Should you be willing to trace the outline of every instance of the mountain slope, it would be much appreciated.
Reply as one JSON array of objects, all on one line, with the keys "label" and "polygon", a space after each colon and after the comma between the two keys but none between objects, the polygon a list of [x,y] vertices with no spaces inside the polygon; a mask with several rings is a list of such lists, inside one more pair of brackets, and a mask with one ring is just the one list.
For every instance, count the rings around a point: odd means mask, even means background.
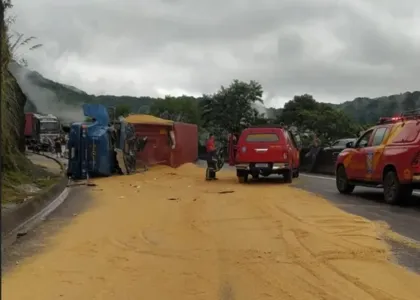
[{"label": "mountain slope", "polygon": [[[10,63],[9,69],[18,82],[28,99],[25,109],[28,111],[37,111],[43,113],[51,113],[56,115],[65,121],[83,120],[83,117],[81,108],[83,103],[100,103],[106,106],[115,106],[119,104],[124,104],[129,106],[132,112],[136,112],[147,113],[152,103],[158,99],[146,96],[142,97],[120,96],[103,95],[101,96],[90,95],[80,90],[75,87],[55,82],[45,78],[37,72],[29,70],[16,63]],[[391,116],[406,110],[420,109],[420,91],[415,91],[396,95],[386,96],[375,98],[360,97],[350,101],[345,102],[339,105],[331,104],[335,107],[342,110],[352,118],[356,122],[362,124],[368,124],[375,123],[380,117],[387,116]],[[269,108],[267,113],[270,118],[281,113],[281,109]]]},{"label": "mountain slope", "polygon": [[380,117],[392,116],[399,113],[416,109],[420,109],[420,91],[415,91],[413,92],[407,92],[402,94],[380,97],[372,99],[370,98],[357,98],[352,101],[345,102],[336,106],[342,110],[358,123],[367,124],[377,122]]},{"label": "mountain slope", "polygon": [[14,62],[9,64],[9,69],[18,82],[21,88],[27,97],[28,100],[24,110],[45,113],[51,113],[57,116],[64,121],[79,121],[84,119],[81,106],[85,103],[100,103],[106,106],[115,106],[119,104],[125,104],[130,106],[131,111],[136,112],[147,112],[149,107],[155,99],[150,97],[112,96],[108,95],[100,96],[90,95],[80,90],[75,87],[59,83],[45,78],[37,72],[29,70]]}]

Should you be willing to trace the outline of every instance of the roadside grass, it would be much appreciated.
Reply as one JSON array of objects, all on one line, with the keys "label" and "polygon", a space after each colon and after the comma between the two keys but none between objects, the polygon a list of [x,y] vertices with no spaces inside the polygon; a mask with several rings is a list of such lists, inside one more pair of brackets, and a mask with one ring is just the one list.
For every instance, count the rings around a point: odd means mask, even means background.
[{"label": "roadside grass", "polygon": [[[29,161],[24,164],[26,164],[26,168],[19,171],[5,171],[2,182],[2,197],[1,204],[18,204],[23,202],[29,198],[50,189],[53,186],[61,179],[61,176],[47,171],[45,167],[33,164],[33,163]],[[23,188],[25,184],[40,190],[32,191]]]}]

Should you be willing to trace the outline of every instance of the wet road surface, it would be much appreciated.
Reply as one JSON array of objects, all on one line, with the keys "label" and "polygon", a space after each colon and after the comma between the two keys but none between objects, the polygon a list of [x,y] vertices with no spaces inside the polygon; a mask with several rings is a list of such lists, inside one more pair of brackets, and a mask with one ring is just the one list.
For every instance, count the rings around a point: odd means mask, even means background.
[{"label": "wet road surface", "polygon": [[301,174],[301,177],[295,182],[295,186],[322,196],[344,210],[351,213],[356,214],[371,220],[385,221],[390,225],[392,230],[412,239],[420,242],[420,197],[417,191],[414,193],[412,204],[406,207],[388,205],[382,202],[383,198],[382,190],[362,187],[356,187],[354,192],[350,195],[343,195],[338,193],[335,184],[335,178],[327,176],[321,176],[310,174]]},{"label": "wet road surface", "polygon": [[[39,155],[31,152],[27,152],[26,155],[31,161],[33,163],[42,167],[46,169],[50,172],[54,174],[60,174],[62,171],[61,166],[55,161],[42,155]],[[63,160],[59,158],[55,158],[59,160],[63,164]],[[48,154],[52,156],[54,154]]]},{"label": "wet road surface", "polygon": [[[412,198],[411,204],[405,207],[389,205],[383,202],[383,197],[382,190],[378,189],[361,187],[356,187],[354,192],[350,195],[343,195],[338,193],[335,184],[335,178],[330,176],[317,175],[313,174],[301,174],[301,177],[295,181],[294,186],[298,187],[322,196],[333,203],[338,207],[347,212],[361,216],[373,221],[379,221],[386,222],[394,232],[414,240],[420,243],[420,191],[415,191]],[[404,245],[399,241],[389,241],[395,255],[399,262],[412,270],[420,273],[420,249]]]}]

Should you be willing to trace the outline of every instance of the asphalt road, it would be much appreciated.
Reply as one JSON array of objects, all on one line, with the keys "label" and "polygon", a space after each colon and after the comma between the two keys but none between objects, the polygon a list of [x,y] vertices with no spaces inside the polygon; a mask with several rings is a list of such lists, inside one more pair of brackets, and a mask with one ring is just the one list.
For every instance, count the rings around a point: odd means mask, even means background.
[{"label": "asphalt road", "polygon": [[[392,206],[382,202],[383,198],[382,190],[362,187],[356,187],[355,191],[350,195],[343,195],[338,192],[335,185],[335,178],[330,176],[311,174],[301,174],[300,178],[294,181],[294,186],[319,195],[328,200],[341,209],[349,213],[364,217],[370,220],[386,222],[394,232],[411,239],[420,243],[420,191],[415,191],[410,205],[404,207],[398,206]],[[394,241],[389,241],[398,262],[416,272],[420,273],[420,250],[412,248]],[[262,179],[262,182],[276,180],[276,178],[270,176],[269,178]],[[197,165],[205,167],[205,161],[199,161]],[[223,168],[229,170],[234,169],[226,164]]]},{"label": "asphalt road", "polygon": [[1,267],[3,272],[7,271],[19,265],[21,260],[26,257],[31,257],[41,252],[46,250],[49,245],[49,239],[59,231],[63,229],[70,224],[77,215],[89,208],[91,198],[87,192],[90,189],[95,189],[95,187],[91,188],[87,188],[86,186],[73,186],[66,201],[58,207],[53,213],[46,218],[46,220],[34,229],[19,237],[17,241],[12,245],[2,254]]},{"label": "asphalt road", "polygon": [[382,190],[362,187],[356,187],[355,191],[350,195],[343,195],[338,193],[335,184],[335,178],[333,177],[310,174],[301,174],[301,178],[295,182],[295,186],[322,196],[332,202],[337,206],[350,213],[358,215],[374,221],[384,221],[389,224],[392,230],[400,234],[420,242],[420,193],[416,191],[410,205],[406,207],[394,206],[382,202],[383,199]]},{"label": "asphalt road", "polygon": [[[39,155],[31,152],[27,152],[26,156],[36,165],[38,165],[46,169],[50,172],[54,174],[60,174],[62,171],[60,166],[57,162],[42,155]],[[63,163],[64,162],[62,159],[58,159]],[[47,154],[52,156],[54,155],[52,154]]]},{"label": "asphalt road", "polygon": [[[299,179],[293,181],[294,186],[319,195],[330,201],[347,212],[364,217],[370,220],[377,221],[383,221],[389,224],[393,231],[414,240],[420,242],[420,191],[414,191],[410,205],[404,207],[398,206],[392,206],[382,202],[383,198],[382,190],[373,188],[357,187],[351,195],[342,195],[337,191],[334,177],[330,176],[311,174],[301,174]],[[198,165],[202,167],[206,165],[205,161],[199,161]],[[223,169],[230,170],[234,169],[226,164]],[[266,181],[276,180],[270,176]]]},{"label": "asphalt road", "polygon": [[[420,242],[420,193],[415,191],[410,205],[405,207],[393,206],[383,203],[383,197],[382,190],[362,187],[356,187],[355,191],[350,195],[345,195],[339,194],[336,188],[334,177],[311,174],[301,174],[300,178],[294,183],[295,186],[322,196],[333,203],[338,207],[347,212],[364,217],[373,221],[382,221],[387,223],[394,232],[411,239]],[[395,256],[399,263],[420,274],[420,250],[394,241],[389,241]]]}]

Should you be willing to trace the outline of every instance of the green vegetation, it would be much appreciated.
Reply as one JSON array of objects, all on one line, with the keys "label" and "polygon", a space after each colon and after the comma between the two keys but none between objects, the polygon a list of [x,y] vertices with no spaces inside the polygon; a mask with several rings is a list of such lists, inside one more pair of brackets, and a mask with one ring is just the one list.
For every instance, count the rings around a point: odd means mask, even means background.
[{"label": "green vegetation", "polygon": [[[205,96],[197,98],[190,96],[181,96],[179,97],[167,96],[163,99],[150,97],[112,96],[108,95],[100,96],[90,95],[73,87],[55,82],[45,78],[40,74],[36,72],[29,72],[29,78],[33,84],[47,89],[54,92],[57,96],[57,100],[66,104],[80,107],[84,103],[101,103],[107,106],[114,106],[123,105],[130,108],[130,112],[135,113],[150,113],[164,116],[165,115],[172,119],[174,112],[178,112],[181,107],[185,107],[186,103],[196,100],[200,101],[209,97]],[[420,108],[420,91],[414,91],[401,94],[374,98],[359,97],[351,101],[348,101],[338,105],[332,104],[327,104],[332,108],[340,110],[354,122],[363,126],[370,124],[376,123],[380,116],[392,116],[403,111]],[[268,108],[267,115],[275,119],[280,115],[283,109]],[[193,116],[195,108],[187,113],[188,117],[176,113],[176,118],[198,120]],[[36,100],[28,97],[28,109],[33,109],[31,103]],[[175,105],[173,101],[180,103]],[[189,121],[195,123],[199,121]],[[191,106],[195,107],[196,103]],[[166,109],[171,106],[170,110]]]},{"label": "green vegetation", "polygon": [[[234,79],[228,86],[223,86],[214,93],[197,98],[185,95],[179,97],[167,96],[163,98],[120,96],[112,96],[108,95],[100,96],[90,95],[72,86],[61,84],[45,78],[41,74],[24,69],[28,79],[32,84],[55,93],[57,101],[70,106],[80,107],[85,103],[99,103],[109,107],[115,107],[117,116],[125,116],[131,113],[149,113],[159,117],[181,122],[193,123],[199,125],[201,135],[211,131],[224,140],[229,132],[238,132],[251,124],[282,123],[288,126],[293,126],[303,136],[309,137],[313,134],[317,134],[323,142],[328,143],[339,138],[358,136],[359,132],[372,124],[376,123],[379,117],[396,115],[404,111],[420,108],[420,92],[418,91],[372,99],[368,98],[359,98],[337,105],[318,102],[310,95],[298,95],[288,102],[282,109],[268,108],[265,115],[260,114],[256,108],[262,104],[263,87],[256,81],[245,82]],[[6,80],[2,80],[2,90],[10,93],[2,98],[8,99],[2,107],[13,107],[11,114],[2,119],[2,130],[9,133],[1,145],[8,145],[5,150],[8,155],[8,164],[13,168],[19,168],[12,163],[18,161],[13,157],[16,146],[12,141],[18,138],[20,129],[15,126],[17,119],[21,118],[21,103],[18,104],[16,95],[18,88],[13,92],[13,80],[6,69],[8,57],[4,63],[2,58],[2,75],[7,76]],[[33,110],[36,99],[32,99],[33,95],[28,95],[27,108]],[[7,39],[2,39],[2,45],[9,54],[11,47]],[[10,7],[10,2],[3,0],[3,4]],[[22,41],[22,36],[18,36],[18,43]],[[6,31],[5,24],[1,30]],[[22,64],[19,68],[25,68]],[[10,110],[2,109],[2,112]]]},{"label": "green vegetation", "polygon": [[262,87],[257,81],[251,81],[248,83],[235,80],[226,88],[222,86],[219,91],[212,95],[208,95],[204,96],[201,105],[203,125],[209,128],[216,134],[226,134],[233,132],[239,132],[244,128],[254,124],[257,119],[262,117],[253,106],[257,103],[263,103],[262,97],[263,91]]},{"label": "green vegetation", "polygon": [[215,93],[197,98],[185,95],[177,97],[167,96],[163,98],[118,96],[99,96],[89,95],[75,88],[46,79],[36,72],[31,72],[30,76],[32,83],[55,92],[59,101],[71,105],[80,106],[84,103],[100,103],[107,106],[117,107],[117,115],[126,115],[130,113],[149,113],[159,117],[181,122],[194,123],[200,125],[200,134],[210,131],[220,136],[224,136],[228,132],[237,131],[251,124],[278,123],[280,122],[298,127],[299,132],[307,132],[316,133],[326,143],[338,138],[353,137],[370,125],[376,123],[379,117],[396,115],[404,111],[420,108],[420,92],[408,92],[403,94],[377,98],[360,98],[337,105],[317,102],[311,95],[304,95],[296,96],[281,109],[268,108],[265,117],[258,113],[254,105],[262,102],[263,87],[257,82],[253,81],[247,83],[235,80],[227,87],[222,87]]},{"label": "green vegetation", "polygon": [[16,97],[15,82],[8,72],[7,68],[11,58],[11,47],[7,32],[7,26],[5,18],[5,10],[11,6],[10,1],[1,1],[1,13],[2,17],[1,32],[1,83],[1,124],[2,136],[1,134],[2,160],[3,170],[16,169],[19,167],[17,161],[19,161],[19,157],[15,157],[20,155],[18,138],[19,134],[19,127],[15,124],[19,124],[20,114],[18,97]]},{"label": "green vegetation", "polygon": [[27,161],[25,165],[26,167],[25,171],[21,170],[8,171],[4,177],[2,183],[2,204],[9,203],[18,203],[23,202],[28,196],[32,196],[35,194],[21,187],[28,183],[29,184],[38,188],[43,191],[47,190],[57,183],[61,176],[53,174],[49,172],[43,168],[33,164],[31,162]]},{"label": "green vegetation", "polygon": [[277,118],[277,120],[296,127],[300,129],[301,132],[314,132],[322,141],[330,142],[340,138],[356,136],[363,128],[359,125],[351,120],[343,111],[328,104],[316,102],[316,100],[310,95],[303,95],[301,96],[295,96],[294,99],[286,103],[282,112]]},{"label": "green vegetation", "polygon": [[408,92],[401,94],[381,97],[372,99],[368,98],[357,98],[352,101],[348,101],[336,106],[344,112],[357,123],[364,124],[371,124],[377,122],[380,117],[391,117],[404,111],[408,111],[416,109],[420,109],[420,91],[416,91],[412,92]]},{"label": "green vegetation", "polygon": [[[48,187],[58,179],[46,171],[32,164],[26,157],[24,153],[25,148],[24,139],[24,108],[26,99],[15,79],[8,71],[8,64],[15,58],[14,53],[19,46],[28,45],[34,38],[28,38],[24,39],[22,35],[18,35],[11,43],[11,36],[8,35],[8,25],[14,20],[10,19],[5,19],[5,11],[11,7],[11,0],[3,0],[0,2],[1,8],[1,89],[1,124],[2,180],[2,203],[7,202],[18,202],[23,200],[29,194],[19,188],[20,185],[29,183],[41,188]],[[35,49],[41,45],[35,45],[28,49]],[[24,63],[24,59],[20,59],[20,63]]]},{"label": "green vegetation", "polygon": [[183,96],[177,97],[167,96],[163,99],[156,99],[150,106],[149,113],[153,115],[161,117],[161,118],[173,120],[178,122],[191,123],[201,125],[201,117],[199,103],[196,98],[189,96]]},{"label": "green vegetation", "polygon": [[[216,105],[212,111],[213,120],[220,119],[220,115],[215,110],[222,108],[223,112],[227,111],[222,103],[229,103],[229,115],[237,118],[243,114],[246,107],[236,106],[235,101],[235,89],[242,85],[246,86],[250,84],[237,81],[232,82],[233,87],[224,88],[211,95],[204,95],[198,98],[184,95],[179,97],[167,96],[163,98],[120,96],[100,96],[90,95],[73,87],[65,85],[46,79],[36,72],[30,72],[29,77],[33,84],[47,89],[54,92],[57,96],[57,100],[66,104],[79,107],[84,103],[100,103],[106,106],[113,106],[123,111],[123,115],[129,113],[150,113],[157,116],[181,122],[186,122],[213,127],[209,122],[210,115],[204,111],[202,116],[201,110],[207,110],[210,104],[220,103],[221,107]],[[321,124],[340,120],[342,126],[342,120],[350,120],[352,125],[343,131],[339,131],[335,134],[329,133],[323,136],[330,138],[353,131],[357,128],[364,127],[376,123],[379,117],[396,115],[404,111],[420,108],[420,90],[397,95],[386,96],[377,98],[358,98],[338,105],[319,103],[313,111],[305,109],[306,113],[311,111],[313,115],[308,120],[302,111],[299,118],[307,119],[304,126],[312,128]],[[267,108],[267,116],[277,121],[281,120],[283,109]],[[243,116],[243,120],[255,124],[267,122],[258,113],[251,116]],[[235,129],[230,126],[234,122],[231,118],[229,121],[221,121],[217,127]],[[329,112],[315,121],[313,116],[318,115],[317,111],[322,113]],[[29,109],[34,108],[30,103],[36,100],[28,97]],[[290,111],[283,122],[287,123],[290,119]],[[292,102],[304,96],[295,96]],[[224,94],[227,90],[230,93],[226,99]],[[233,108],[235,107],[240,107],[240,111]],[[261,102],[259,99],[254,101]],[[299,124],[304,125],[296,120]],[[309,121],[313,124],[309,125]]]}]

